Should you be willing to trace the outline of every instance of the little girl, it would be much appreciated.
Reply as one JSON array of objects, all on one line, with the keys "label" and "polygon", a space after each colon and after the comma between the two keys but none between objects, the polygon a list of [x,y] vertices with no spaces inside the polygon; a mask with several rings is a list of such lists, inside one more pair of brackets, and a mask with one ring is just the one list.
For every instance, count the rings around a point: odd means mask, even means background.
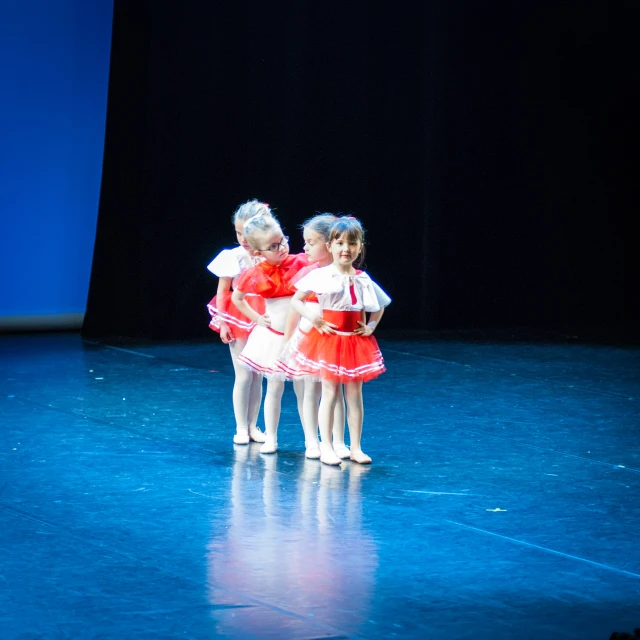
[{"label": "little girl", "polygon": [[[265,216],[271,216],[269,205],[254,199],[239,206],[232,218],[239,246],[233,249],[225,249],[206,267],[219,278],[217,294],[207,306],[211,317],[209,327],[220,334],[222,342],[229,345],[235,376],[232,399],[236,425],[236,433],[233,439],[236,444],[247,444],[252,440],[259,442],[265,442],[265,435],[256,427],[262,396],[262,375],[239,365],[238,356],[246,344],[248,336],[255,324],[239,311],[231,299],[231,288],[234,287],[241,272],[257,264],[262,258],[253,255],[243,233],[245,221],[259,213]],[[264,300],[258,296],[252,296],[246,300],[259,314],[264,312]]]},{"label": "little girl", "polygon": [[[332,436],[335,404],[338,400],[340,384],[344,384],[344,393],[347,405],[350,436],[350,460],[367,465],[372,459],[361,450],[363,414],[362,383],[378,377],[385,370],[383,357],[372,334],[391,299],[370,278],[366,273],[355,268],[364,255],[364,231],[358,219],[349,216],[339,218],[331,227],[329,237],[329,250],[333,261],[331,265],[313,270],[296,283],[297,292],[292,301],[293,308],[310,322],[316,330],[303,337],[295,349],[295,358],[300,369],[321,378],[322,392],[319,413],[321,462],[336,466],[342,462],[332,445]],[[316,293],[322,313],[321,317],[309,310],[304,302],[312,293]],[[365,318],[365,312],[370,312],[369,323]]]},{"label": "little girl", "polygon": [[[296,382],[301,375],[303,387],[302,414],[302,424],[305,437],[305,457],[316,460],[321,457],[318,438],[318,413],[321,394],[321,384],[317,377],[305,374],[304,370],[299,369],[293,356],[299,341],[313,329],[313,325],[306,318],[302,318],[291,308],[285,330],[285,347],[278,360],[278,367]],[[294,283],[316,268],[330,265],[333,260],[328,248],[330,227],[338,219],[334,214],[324,213],[315,216],[305,221],[302,225],[305,252],[311,264],[296,275]],[[350,452],[344,441],[344,398],[341,385],[335,406],[333,428],[333,448],[339,458],[349,458]],[[312,292],[305,302],[306,310],[317,315],[322,315],[317,296]],[[294,326],[300,318],[299,325]]]},{"label": "little girl", "polygon": [[[273,216],[259,213],[245,222],[243,233],[255,257],[264,257],[263,261],[242,273],[238,279],[232,297],[233,302],[241,312],[257,325],[250,334],[246,344],[238,357],[239,361],[255,372],[264,374],[268,379],[264,408],[266,439],[260,450],[263,453],[275,453],[277,449],[277,433],[285,376],[276,366],[277,357],[283,346],[285,323],[292,295],[295,291],[292,281],[297,272],[309,263],[305,254],[289,255],[288,237],[284,235],[278,222]],[[267,312],[261,313],[252,308],[247,301],[249,294],[256,294],[264,298]]]}]

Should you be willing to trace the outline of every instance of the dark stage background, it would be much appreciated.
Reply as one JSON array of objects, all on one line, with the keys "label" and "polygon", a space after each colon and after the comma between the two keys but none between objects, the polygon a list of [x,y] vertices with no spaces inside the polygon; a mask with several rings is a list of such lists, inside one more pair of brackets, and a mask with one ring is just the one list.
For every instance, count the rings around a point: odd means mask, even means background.
[{"label": "dark stage background", "polygon": [[612,332],[633,332],[637,323],[630,248],[625,252],[634,205],[631,160],[638,142],[629,129],[639,107],[634,48],[637,3],[576,1],[523,3],[511,1],[351,2],[185,2],[116,0],[101,200],[91,284],[83,334],[87,337],[122,336],[181,339],[209,336],[206,306],[217,285],[205,266],[217,252],[235,242],[230,217],[237,205],[253,196],[271,203],[292,240],[292,251],[302,250],[298,224],[317,211],[352,213],[362,219],[369,232],[367,271],[395,298],[382,324],[393,329],[473,329],[519,327],[599,327]]}]

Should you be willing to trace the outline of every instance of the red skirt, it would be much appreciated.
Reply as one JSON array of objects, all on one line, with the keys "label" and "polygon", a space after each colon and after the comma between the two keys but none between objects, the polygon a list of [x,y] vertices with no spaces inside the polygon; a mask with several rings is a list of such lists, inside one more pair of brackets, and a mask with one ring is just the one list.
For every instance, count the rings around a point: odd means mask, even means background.
[{"label": "red skirt", "polygon": [[365,382],[375,378],[385,371],[384,361],[376,340],[373,336],[359,336],[351,332],[360,325],[356,324],[364,315],[360,312],[344,312],[323,310],[323,319],[338,325],[337,334],[323,334],[313,329],[303,336],[295,347],[295,358],[300,370],[324,380],[328,380],[338,383],[345,383],[359,381]]},{"label": "red skirt", "polygon": [[[239,311],[231,299],[232,291],[227,291],[217,295],[208,303],[207,307],[211,317],[209,328],[220,334],[221,323],[226,323],[230,328],[234,338],[246,339],[256,324],[251,321]],[[253,309],[262,316],[265,312],[265,303],[263,298],[257,295],[249,294],[244,299]]]}]

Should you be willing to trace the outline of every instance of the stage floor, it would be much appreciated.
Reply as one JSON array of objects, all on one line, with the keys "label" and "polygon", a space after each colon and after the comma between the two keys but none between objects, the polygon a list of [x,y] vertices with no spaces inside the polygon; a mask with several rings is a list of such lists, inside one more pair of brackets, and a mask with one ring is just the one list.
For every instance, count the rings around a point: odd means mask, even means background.
[{"label": "stage floor", "polygon": [[0,336],[0,637],[4,640],[69,639],[278,638],[572,639],[607,640],[613,631],[629,631],[640,625],[640,348],[609,345],[449,338],[380,341],[388,372],[364,387],[365,417],[363,448],[374,460],[369,468],[346,461],[337,469],[304,458],[303,437],[290,384],[285,391],[277,455],[260,455],[258,445],[234,446],[231,395],[233,376],[228,350],[212,335],[211,342],[104,345],[83,342],[76,333]]}]

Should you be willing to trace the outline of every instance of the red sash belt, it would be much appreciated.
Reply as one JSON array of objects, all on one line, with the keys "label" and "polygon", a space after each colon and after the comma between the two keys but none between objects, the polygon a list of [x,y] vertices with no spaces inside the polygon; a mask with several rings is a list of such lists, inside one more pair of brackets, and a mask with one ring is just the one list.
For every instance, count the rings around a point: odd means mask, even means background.
[{"label": "red sash belt", "polygon": [[363,320],[363,311],[339,311],[326,309],[322,311],[323,319],[336,325],[337,325],[337,331],[348,332],[352,332],[359,327],[358,322]]}]

